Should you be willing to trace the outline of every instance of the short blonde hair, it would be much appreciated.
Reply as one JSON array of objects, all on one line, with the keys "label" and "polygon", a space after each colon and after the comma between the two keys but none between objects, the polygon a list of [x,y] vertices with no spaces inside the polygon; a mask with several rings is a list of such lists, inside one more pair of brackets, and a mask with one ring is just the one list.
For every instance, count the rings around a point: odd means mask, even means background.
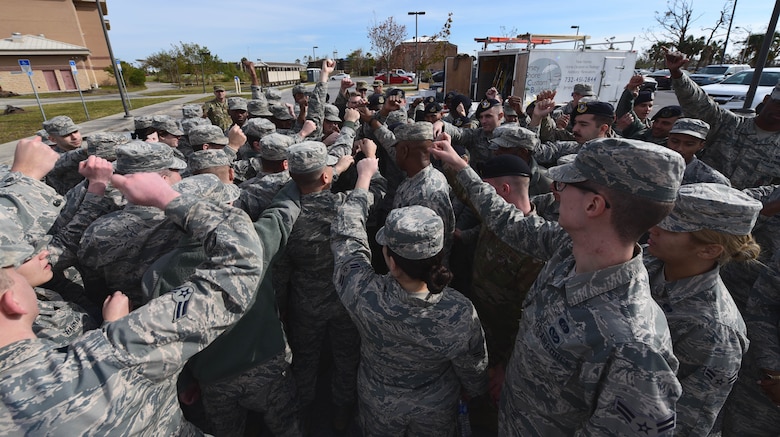
[{"label": "short blonde hair", "polygon": [[724,248],[723,252],[717,261],[721,266],[731,261],[749,261],[757,259],[760,253],[760,247],[753,238],[751,234],[743,235],[735,235],[707,229],[691,232],[693,239],[704,244],[717,244]]}]

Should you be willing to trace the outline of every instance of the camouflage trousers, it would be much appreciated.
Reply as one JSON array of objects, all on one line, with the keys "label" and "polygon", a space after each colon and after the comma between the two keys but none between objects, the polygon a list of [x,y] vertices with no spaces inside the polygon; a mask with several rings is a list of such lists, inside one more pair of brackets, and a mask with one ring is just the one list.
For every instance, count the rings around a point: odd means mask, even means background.
[{"label": "camouflage trousers", "polygon": [[[332,374],[331,389],[333,403],[338,406],[347,406],[356,403],[357,368],[359,363],[360,337],[356,327],[339,301],[340,311],[329,311],[324,314],[314,314],[303,312],[294,304],[290,304],[288,321],[289,333],[289,342],[293,352],[293,369],[301,405],[305,406],[314,401],[321,354],[325,340],[329,337],[333,360],[334,370]],[[333,309],[329,304],[327,309]]]},{"label": "camouflage trousers", "polygon": [[776,437],[780,435],[780,408],[774,405],[755,382],[764,377],[754,360],[752,350],[751,348],[743,358],[738,381],[735,383],[722,411],[722,437],[740,437],[744,436],[757,437]]},{"label": "camouflage trousers", "polygon": [[488,350],[489,362],[491,366],[502,363],[506,365],[513,351],[519,326],[519,320],[522,315],[522,295],[518,292],[513,290],[517,297],[513,300],[505,299],[500,303],[496,301],[496,296],[491,294],[486,290],[478,286],[474,286],[472,300],[482,325]]},{"label": "camouflage trousers", "polygon": [[290,351],[287,347],[283,352],[261,364],[235,377],[215,383],[201,386],[202,399],[205,410],[216,436],[231,436],[242,437],[244,433],[248,411],[263,413],[265,423],[275,436],[302,436],[301,424],[299,418],[299,406],[297,402],[295,381],[290,372]]},{"label": "camouflage trousers", "polygon": [[374,437],[417,436],[446,437],[455,435],[457,419],[457,403],[460,392],[460,385],[452,369],[432,384],[419,389],[404,389],[368,382],[366,377],[361,374],[358,390],[359,423],[364,435]]}]

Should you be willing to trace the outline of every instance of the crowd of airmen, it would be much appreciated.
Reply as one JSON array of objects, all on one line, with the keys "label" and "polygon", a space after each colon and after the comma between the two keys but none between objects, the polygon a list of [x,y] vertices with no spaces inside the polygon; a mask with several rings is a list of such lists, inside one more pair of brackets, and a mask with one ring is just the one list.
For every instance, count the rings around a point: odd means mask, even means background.
[{"label": "crowd of airmen", "polygon": [[589,83],[576,85],[569,104],[557,108],[553,91],[544,91],[529,105],[490,89],[471,114],[469,97],[450,92],[442,103],[430,98],[407,103],[404,90],[345,78],[332,105],[326,88],[335,63],[326,60],[313,91],[300,84],[292,89],[295,105],[283,104],[278,89],[261,89],[250,62],[252,100],[227,96],[224,87],[214,86],[215,98],[203,105],[184,105],[182,119],[160,116],[136,118],[132,141],[120,133],[96,132],[83,139],[72,119],[61,115],[44,122],[40,136],[18,142],[12,166],[0,172],[0,435],[247,435],[256,430],[258,416],[273,436],[314,434],[318,391],[328,391],[330,428],[344,434],[355,419],[364,436],[455,435],[468,405],[474,422],[500,436],[557,435],[672,435],[777,436],[780,432],[780,262],[778,222],[780,163],[780,83],[765,99],[756,116],[742,116],[720,108],[682,72],[687,56],[669,51],[666,59],[679,105],[664,107],[649,118],[654,100],[639,76],[630,79],[617,108],[598,99]]}]

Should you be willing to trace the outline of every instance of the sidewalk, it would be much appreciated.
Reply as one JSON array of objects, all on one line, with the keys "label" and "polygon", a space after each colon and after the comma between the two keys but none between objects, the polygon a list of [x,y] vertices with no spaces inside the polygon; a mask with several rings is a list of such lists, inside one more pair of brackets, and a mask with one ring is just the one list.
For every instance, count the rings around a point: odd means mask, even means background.
[{"label": "sidewalk", "polygon": [[[79,123],[81,134],[86,137],[91,133],[100,131],[121,132],[130,132],[134,131],[133,117],[139,116],[161,114],[169,115],[175,118],[181,118],[181,109],[184,104],[212,95],[210,92],[206,94],[195,94],[180,96],[172,96],[176,99],[130,110],[131,117],[126,117],[124,112],[85,122]],[[0,164],[4,164],[11,165],[15,148],[19,140],[15,140],[4,144],[0,144]]]}]

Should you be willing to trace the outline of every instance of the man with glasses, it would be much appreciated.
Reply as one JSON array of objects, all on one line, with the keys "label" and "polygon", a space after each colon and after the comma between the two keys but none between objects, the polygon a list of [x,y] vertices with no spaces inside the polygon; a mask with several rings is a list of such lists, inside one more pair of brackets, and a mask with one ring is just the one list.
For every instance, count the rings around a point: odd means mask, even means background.
[{"label": "man with glasses", "polygon": [[682,389],[675,376],[679,363],[673,354],[671,339],[664,315],[651,296],[649,282],[637,239],[672,210],[685,165],[679,154],[668,149],[640,141],[609,138],[592,140],[583,146],[573,162],[551,168],[548,173],[554,181],[555,195],[560,203],[559,222],[551,222],[537,216],[525,214],[502,199],[457,155],[444,134],[434,145],[433,154],[457,171],[456,180],[464,187],[484,224],[514,250],[547,262],[527,294],[513,353],[508,364],[499,407],[499,435],[672,435],[675,427],[675,405]]},{"label": "man with glasses", "polygon": [[232,120],[229,114],[225,88],[221,85],[216,85],[213,87],[215,98],[204,103],[203,108],[203,117],[209,119],[211,123],[220,127],[223,131],[227,131],[232,123]]}]

